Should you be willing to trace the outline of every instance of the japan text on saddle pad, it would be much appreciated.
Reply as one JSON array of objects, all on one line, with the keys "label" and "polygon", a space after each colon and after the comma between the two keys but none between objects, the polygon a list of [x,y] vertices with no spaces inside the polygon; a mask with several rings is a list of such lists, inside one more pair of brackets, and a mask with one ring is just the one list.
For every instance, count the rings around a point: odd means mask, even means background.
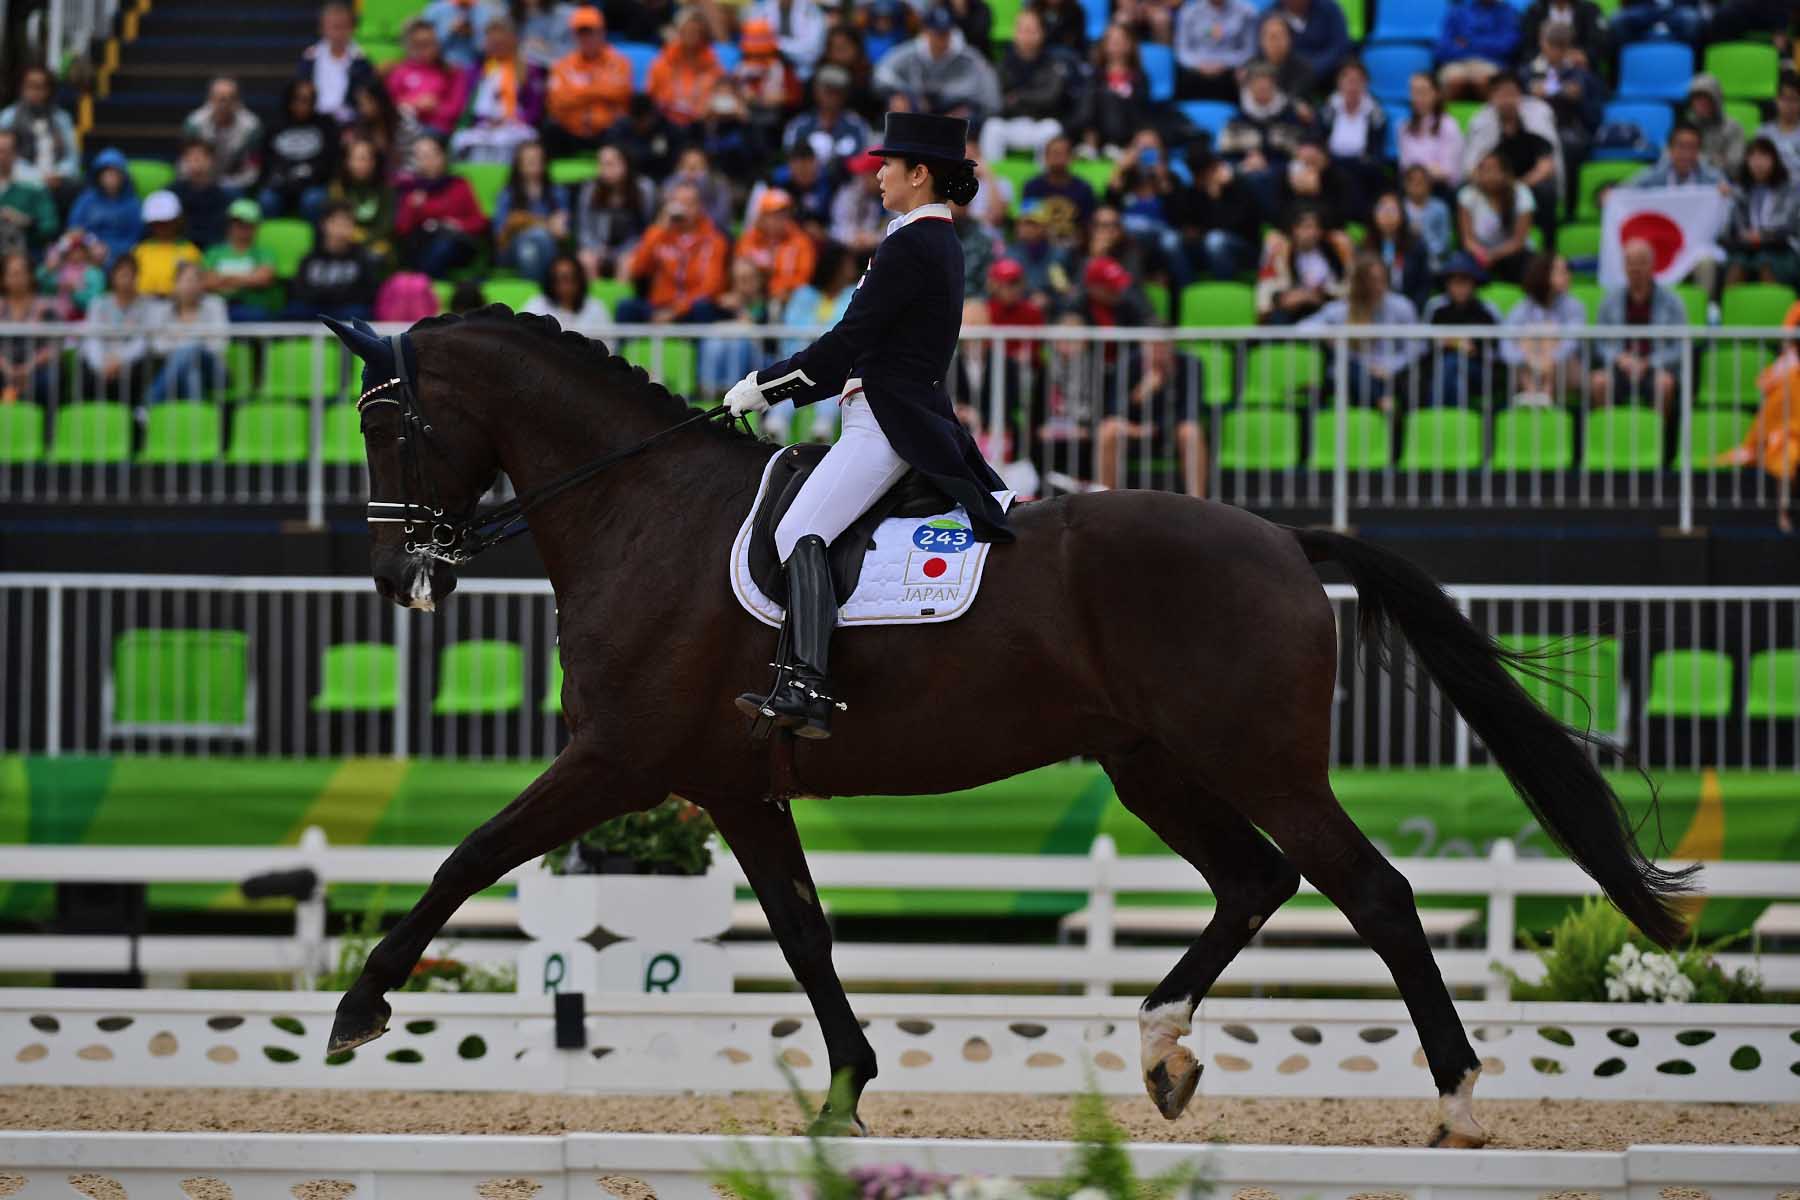
[{"label": "japan text on saddle pad", "polygon": [[[915,472],[906,476],[830,546],[829,559],[840,600],[840,625],[918,624],[948,621],[964,614],[974,601],[991,544],[974,540],[967,514]],[[772,530],[805,478],[828,448],[820,445],[793,445],[773,456],[764,471],[755,498],[735,538],[729,560],[730,587],[744,609],[766,625],[779,626],[784,616],[785,582],[774,560]],[[1016,493],[1001,490],[993,493],[1003,510],[1009,507]]]}]

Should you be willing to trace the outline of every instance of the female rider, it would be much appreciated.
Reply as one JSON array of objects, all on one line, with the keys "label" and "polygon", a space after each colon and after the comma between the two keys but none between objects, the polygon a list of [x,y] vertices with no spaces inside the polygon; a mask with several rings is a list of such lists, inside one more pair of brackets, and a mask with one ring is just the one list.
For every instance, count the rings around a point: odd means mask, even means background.
[{"label": "female rider", "polygon": [[736,704],[747,716],[768,718],[804,738],[828,739],[831,710],[837,706],[828,681],[828,648],[839,605],[827,563],[827,546],[911,469],[917,469],[967,511],[977,541],[1012,541],[1005,514],[991,493],[1003,486],[954,414],[944,383],[958,341],[964,302],[963,255],[946,200],[966,205],[977,191],[972,162],[963,157],[968,123],[960,118],[889,112],[883,145],[869,152],[885,159],[879,173],[884,208],[901,215],[891,223],[841,322],[800,353],[744,377],[724,397],[734,416],[760,411],[784,399],[802,405],[842,393],[842,434],[809,477],[775,530],[775,547],[786,574],[789,653],[770,695],[742,694]]}]

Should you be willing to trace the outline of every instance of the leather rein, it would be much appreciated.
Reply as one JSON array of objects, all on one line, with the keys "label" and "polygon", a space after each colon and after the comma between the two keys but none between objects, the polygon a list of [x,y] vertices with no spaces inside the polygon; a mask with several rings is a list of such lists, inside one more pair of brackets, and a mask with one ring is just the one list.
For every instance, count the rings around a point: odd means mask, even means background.
[{"label": "leather rein", "polygon": [[[434,450],[433,425],[425,418],[407,369],[402,334],[389,335],[397,375],[363,392],[355,402],[359,414],[376,405],[391,404],[399,408],[403,426],[399,441],[402,463],[402,487],[426,498],[425,502],[370,500],[365,507],[368,525],[401,524],[406,537],[404,551],[460,567],[487,549],[527,532],[526,514],[556,496],[591,479],[617,463],[638,454],[677,432],[731,415],[724,405],[694,412],[682,420],[630,446],[605,454],[483,513],[477,496],[460,514],[448,516],[430,474],[426,472],[417,443]],[[414,540],[420,528],[429,528],[429,540]]]}]

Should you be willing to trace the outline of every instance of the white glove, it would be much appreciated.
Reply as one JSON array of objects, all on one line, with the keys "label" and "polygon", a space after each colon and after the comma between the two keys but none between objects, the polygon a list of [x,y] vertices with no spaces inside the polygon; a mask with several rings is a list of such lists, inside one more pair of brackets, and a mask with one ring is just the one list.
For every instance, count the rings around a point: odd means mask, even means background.
[{"label": "white glove", "polygon": [[724,398],[724,403],[733,417],[742,417],[748,413],[765,411],[770,404],[762,394],[756,379],[756,374],[753,370],[737,383],[733,385]]}]

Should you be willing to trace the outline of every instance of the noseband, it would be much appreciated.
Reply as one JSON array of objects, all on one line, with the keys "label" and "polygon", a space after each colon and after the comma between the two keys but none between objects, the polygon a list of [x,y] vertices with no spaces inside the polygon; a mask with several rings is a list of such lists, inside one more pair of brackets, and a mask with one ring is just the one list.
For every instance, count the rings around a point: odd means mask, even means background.
[{"label": "noseband", "polygon": [[[683,429],[730,414],[724,405],[692,413],[682,420],[626,448],[602,456],[484,513],[478,512],[479,498],[472,499],[460,514],[448,515],[431,476],[425,469],[418,445],[435,450],[432,424],[425,418],[406,366],[404,333],[388,337],[397,375],[364,391],[355,402],[359,415],[375,405],[390,404],[399,409],[403,428],[399,437],[403,489],[426,497],[426,502],[370,500],[365,507],[369,526],[400,524],[406,536],[404,551],[455,566],[463,566],[484,550],[526,532],[525,516],[535,507]],[[429,541],[414,538],[420,528],[429,528]]]}]

